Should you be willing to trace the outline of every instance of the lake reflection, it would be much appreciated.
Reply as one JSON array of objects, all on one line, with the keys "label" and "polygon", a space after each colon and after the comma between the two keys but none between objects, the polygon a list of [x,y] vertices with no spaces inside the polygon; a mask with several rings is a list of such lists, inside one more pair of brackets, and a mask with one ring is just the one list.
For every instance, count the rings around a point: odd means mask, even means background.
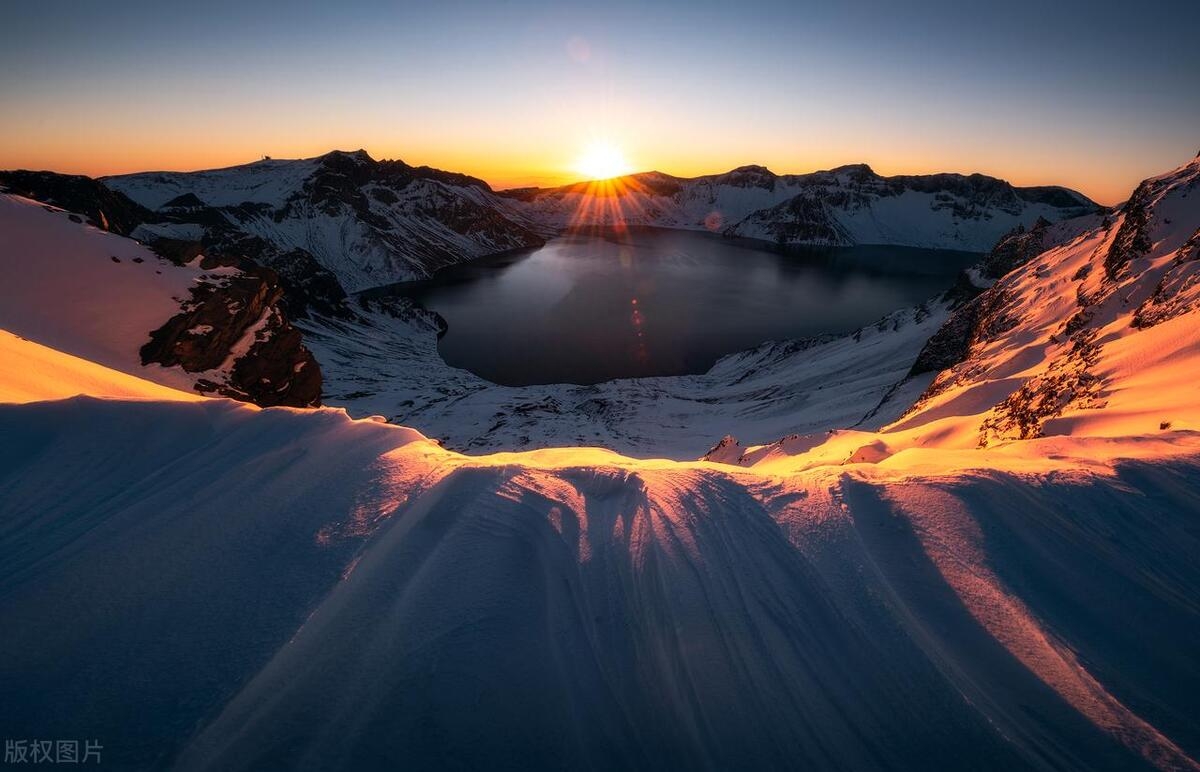
[{"label": "lake reflection", "polygon": [[980,259],[971,253],[891,247],[807,248],[781,252],[697,232],[639,229],[605,237],[573,235],[554,239],[542,248],[453,266],[427,281],[398,285],[390,290],[413,298],[445,319],[450,327],[438,344],[445,361],[507,386],[563,382],[583,384],[616,378],[705,372],[719,357],[766,341],[852,331],[894,310],[926,300],[950,285],[958,271]]}]

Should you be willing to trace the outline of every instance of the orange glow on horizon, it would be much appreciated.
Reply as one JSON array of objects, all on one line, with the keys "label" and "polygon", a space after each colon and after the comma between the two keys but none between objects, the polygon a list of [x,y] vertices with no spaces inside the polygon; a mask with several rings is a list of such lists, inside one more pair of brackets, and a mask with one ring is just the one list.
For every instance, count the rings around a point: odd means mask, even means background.
[{"label": "orange glow on horizon", "polygon": [[574,164],[574,170],[591,180],[606,180],[626,175],[634,171],[619,148],[609,140],[597,140],[591,142]]},{"label": "orange glow on horizon", "polygon": [[622,143],[639,159],[654,159],[633,166],[622,151],[615,154],[615,163],[625,162],[626,166],[589,166],[583,172],[579,160],[547,148],[512,145],[506,153],[485,152],[472,143],[408,142],[398,146],[393,138],[384,141],[338,136],[282,145],[266,137],[241,137],[239,142],[198,141],[178,145],[165,138],[148,142],[134,142],[127,136],[60,136],[49,130],[36,142],[0,143],[0,169],[36,169],[97,177],[147,171],[192,171],[246,164],[268,154],[277,159],[316,157],[333,149],[353,150],[363,146],[376,159],[391,158],[479,177],[498,190],[523,187],[555,187],[602,178],[602,169],[608,178],[654,170],[685,178],[725,172],[743,164],[763,164],[775,172],[800,174],[850,163],[868,162],[879,175],[978,172],[1004,179],[1017,186],[1059,184],[1079,191],[1105,205],[1124,201],[1138,181],[1188,159],[1169,160],[1151,168],[1142,168],[1137,159],[1116,157],[1108,165],[1051,163],[1049,158],[1032,155],[1017,166],[997,154],[981,156],[962,153],[949,156],[876,147],[870,154],[827,146],[821,154],[783,145],[744,148],[735,145],[698,156],[687,147]]}]

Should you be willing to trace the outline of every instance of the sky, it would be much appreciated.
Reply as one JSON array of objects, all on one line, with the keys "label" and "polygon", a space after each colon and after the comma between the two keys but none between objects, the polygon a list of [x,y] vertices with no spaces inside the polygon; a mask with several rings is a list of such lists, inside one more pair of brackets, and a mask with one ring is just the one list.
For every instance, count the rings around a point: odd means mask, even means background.
[{"label": "sky", "polygon": [[618,147],[632,168],[692,176],[754,163],[790,174],[866,161],[879,173],[983,172],[1021,184],[1063,184],[1110,204],[1124,199],[1139,180],[1183,164],[1200,149],[1200,2],[943,2],[641,2],[261,2],[251,0],[176,3],[159,0],[6,4],[0,29],[0,168],[43,168],[95,176],[143,170],[213,168],[259,159],[313,156],[338,148],[473,174],[498,187],[559,184],[578,179],[577,158],[596,140]]}]

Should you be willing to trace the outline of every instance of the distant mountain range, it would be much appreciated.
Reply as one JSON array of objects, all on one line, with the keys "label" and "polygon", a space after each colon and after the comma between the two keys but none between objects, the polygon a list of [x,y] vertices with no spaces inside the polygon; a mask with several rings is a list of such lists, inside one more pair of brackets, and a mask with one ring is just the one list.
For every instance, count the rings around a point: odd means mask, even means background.
[{"label": "distant mountain range", "polygon": [[782,244],[851,245],[880,244],[986,252],[1006,233],[1021,225],[1030,226],[1041,217],[1053,222],[1096,211],[1100,207],[1080,193],[1061,187],[1015,187],[1004,181],[983,175],[945,174],[881,177],[863,163],[801,175],[777,175],[762,166],[743,166],[724,174],[682,179],[654,171],[600,183],[582,183],[551,189],[524,189],[500,193],[521,202],[536,222],[556,227],[621,223],[676,228],[699,229]]},{"label": "distant mountain range", "polygon": [[[570,226],[639,225],[694,229],[785,244],[889,244],[985,251],[1007,232],[1098,211],[1097,204],[1064,188],[1019,188],[979,174],[881,178],[863,165],[804,175],[776,175],[761,167],[742,167],[725,174],[685,179],[654,172],[598,183],[496,192],[480,179],[394,161],[377,161],[364,152],[334,152],[306,160],[267,160],[224,169],[186,173],[152,172],[99,179],[29,171],[0,172],[0,186],[9,193],[46,204],[149,248],[129,256],[134,265],[199,272],[172,292],[155,286],[162,274],[138,275],[137,304],[177,308],[177,314],[139,320],[141,327],[112,345],[123,350],[107,364],[133,361],[183,370],[182,382],[206,393],[219,393],[262,404],[312,405],[328,387],[305,341],[323,341],[325,359],[343,361],[333,349],[345,349],[380,320],[346,301],[351,292],[428,276],[442,267],[506,250],[534,247]],[[36,246],[57,253],[59,240],[78,238],[88,269],[76,275],[47,275],[41,292],[76,293],[84,304],[108,302],[97,288],[119,278],[107,259],[112,241],[72,232],[69,223],[41,224],[49,235]],[[363,392],[351,367],[327,371],[343,397]],[[346,321],[352,328],[328,338],[320,324],[298,330],[292,322],[309,319]],[[30,307],[11,322],[18,331],[55,321],[61,310],[43,318]],[[4,214],[22,227],[33,227],[29,208],[12,201]],[[404,325],[398,341],[426,334]]]},{"label": "distant mountain range", "polygon": [[803,175],[777,175],[760,166],[744,166],[724,174],[683,179],[654,171],[600,183],[581,183],[557,188],[493,191],[482,179],[394,161],[377,161],[361,150],[298,160],[267,160],[223,169],[194,172],[150,172],[92,180],[33,173],[0,173],[0,183],[15,191],[77,211],[93,211],[117,231],[146,242],[173,242],[247,257],[278,271],[296,305],[334,306],[345,293],[428,276],[444,266],[501,251],[536,246],[565,227],[622,224],[695,229],[783,244],[881,244],[987,251],[1008,231],[1044,219],[1052,222],[1095,211],[1100,207],[1079,193],[1060,187],[1019,188],[989,176],[952,174],[882,177],[863,164]]}]

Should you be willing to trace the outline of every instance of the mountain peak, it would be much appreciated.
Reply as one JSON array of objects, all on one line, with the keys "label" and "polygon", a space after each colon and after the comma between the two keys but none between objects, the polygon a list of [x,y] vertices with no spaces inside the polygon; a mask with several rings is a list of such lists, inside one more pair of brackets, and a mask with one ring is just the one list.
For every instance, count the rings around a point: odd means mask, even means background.
[{"label": "mountain peak", "polygon": [[350,160],[359,163],[373,163],[374,160],[365,149],[361,148],[353,151],[346,151],[335,149],[319,157],[322,161],[331,161]]},{"label": "mountain peak", "polygon": [[876,176],[872,168],[867,163],[856,163],[839,166],[829,171],[834,174],[839,174],[843,173],[855,176]]},{"label": "mountain peak", "polygon": [[752,173],[770,176],[776,176],[770,169],[761,165],[750,164],[737,167],[726,174],[743,174]]}]

